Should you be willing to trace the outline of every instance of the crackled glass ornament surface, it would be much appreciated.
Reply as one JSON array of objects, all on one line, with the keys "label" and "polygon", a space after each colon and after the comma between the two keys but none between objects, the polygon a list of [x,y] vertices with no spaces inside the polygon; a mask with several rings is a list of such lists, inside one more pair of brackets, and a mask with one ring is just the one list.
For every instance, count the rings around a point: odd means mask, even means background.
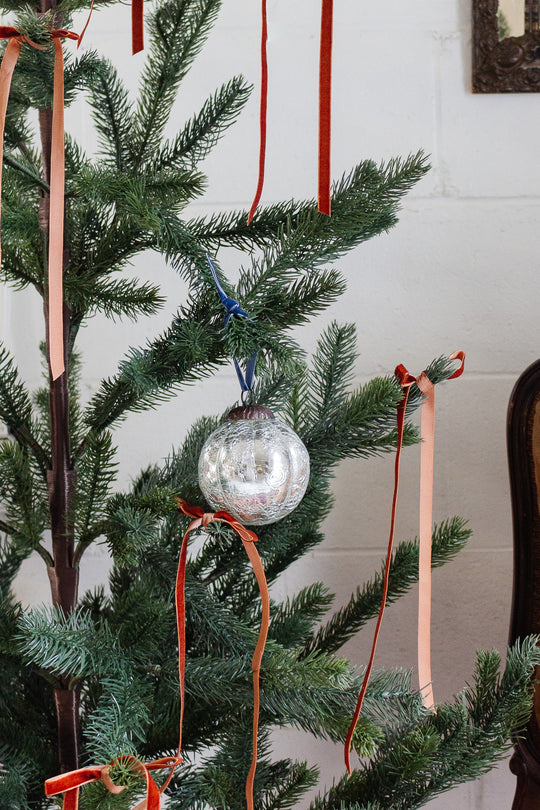
[{"label": "crackled glass ornament surface", "polygon": [[225,510],[244,524],[265,525],[279,520],[291,512],[301,501],[308,485],[310,469],[309,455],[302,441],[290,427],[277,419],[268,408],[261,406],[244,406],[232,410],[224,423],[210,435],[203,447],[199,460],[199,483],[206,500],[217,510]]}]

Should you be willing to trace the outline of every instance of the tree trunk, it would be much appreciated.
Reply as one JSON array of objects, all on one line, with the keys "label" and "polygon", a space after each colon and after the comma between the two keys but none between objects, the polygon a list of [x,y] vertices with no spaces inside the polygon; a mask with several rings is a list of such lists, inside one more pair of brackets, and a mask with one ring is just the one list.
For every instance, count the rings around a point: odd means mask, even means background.
[{"label": "tree trunk", "polygon": [[[74,532],[71,518],[74,500],[76,477],[71,465],[67,352],[65,347],[65,359],[66,371],[56,380],[49,379],[49,399],[51,434],[51,468],[48,472],[48,486],[54,566],[48,569],[53,604],[67,616],[75,609],[78,597],[78,570],[74,565]],[[54,694],[57,717],[59,762],[61,772],[78,769],[79,727],[79,690],[68,672],[61,677],[61,686],[55,688]],[[50,184],[52,120],[52,109],[44,109],[39,111],[39,120],[44,178]],[[50,202],[49,197],[46,193],[40,203],[40,223],[45,237],[44,244],[48,243]],[[64,345],[66,348],[70,322],[70,310],[64,305]],[[56,8],[56,0],[40,0],[42,12]],[[44,300],[44,309],[47,340],[47,356],[49,359],[48,332],[48,301]],[[61,19],[55,19],[54,27],[61,27]],[[64,252],[64,268],[69,257]]]}]

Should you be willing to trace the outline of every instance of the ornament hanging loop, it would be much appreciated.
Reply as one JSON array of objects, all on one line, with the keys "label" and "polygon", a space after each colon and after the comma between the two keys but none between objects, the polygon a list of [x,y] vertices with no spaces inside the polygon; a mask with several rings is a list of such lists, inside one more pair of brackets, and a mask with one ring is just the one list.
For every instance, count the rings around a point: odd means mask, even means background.
[{"label": "ornament hanging loop", "polygon": [[[228,296],[222,286],[218,276],[217,271],[208,253],[205,254],[208,262],[214,283],[221,301],[226,311],[224,323],[226,329],[233,315],[252,321],[252,319],[242,308],[239,301]],[[245,371],[243,371],[236,357],[232,357],[238,379],[241,389],[241,399],[243,404],[252,404],[252,400],[245,401],[247,396],[253,397],[253,390],[256,364],[257,360],[257,352],[254,352],[245,362]]]}]

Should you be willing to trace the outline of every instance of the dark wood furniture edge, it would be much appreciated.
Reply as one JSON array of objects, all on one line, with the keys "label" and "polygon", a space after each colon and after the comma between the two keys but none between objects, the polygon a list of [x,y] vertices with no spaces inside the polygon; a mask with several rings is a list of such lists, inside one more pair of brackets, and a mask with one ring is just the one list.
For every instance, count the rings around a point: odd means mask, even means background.
[{"label": "dark wood furniture edge", "polygon": [[[540,632],[540,515],[537,480],[540,458],[535,462],[533,450],[533,434],[535,418],[540,419],[540,411],[536,414],[540,400],[540,359],[527,368],[517,381],[509,401],[507,425],[507,441],[513,524],[514,548],[514,572],[511,621],[509,639],[511,643],[527,635]],[[537,688],[535,695],[535,709],[522,738],[516,741],[514,754],[510,763],[511,770],[517,777],[517,785],[512,810],[538,810],[540,806],[540,729],[538,723],[540,699]],[[540,428],[537,422],[536,431]]]}]

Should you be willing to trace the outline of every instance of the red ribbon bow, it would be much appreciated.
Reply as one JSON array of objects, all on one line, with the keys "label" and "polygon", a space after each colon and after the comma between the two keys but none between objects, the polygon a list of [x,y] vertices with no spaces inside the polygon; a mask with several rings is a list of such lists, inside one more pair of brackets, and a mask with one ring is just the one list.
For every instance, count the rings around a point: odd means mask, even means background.
[{"label": "red ribbon bow", "polygon": [[[411,387],[415,382],[425,397],[422,404],[421,427],[420,517],[419,540],[419,591],[418,614],[418,674],[422,699],[426,708],[432,709],[434,705],[431,674],[430,629],[431,607],[431,553],[432,531],[433,475],[434,436],[434,386],[424,370],[417,378],[411,375],[401,363],[394,371],[404,394],[397,408],[397,445],[394,470],[394,490],[392,503],[390,531],[383,582],[383,595],[373,639],[370,658],[364,676],[354,715],[345,742],[345,763],[348,773],[351,774],[350,754],[353,736],[360,714],[374,662],[375,653],[387,599],[396,517],[400,465],[406,408]],[[449,360],[460,360],[460,365],[448,379],[455,379],[463,374],[465,355],[461,350],[451,354]]]},{"label": "red ribbon bow", "polygon": [[179,665],[181,700],[180,739],[184,706],[184,682],[186,646],[185,639],[185,577],[188,539],[190,532],[202,526],[206,527],[212,522],[223,522],[229,525],[240,537],[251,563],[260,589],[262,606],[261,625],[257,644],[252,659],[252,668],[254,696],[252,746],[252,760],[246,781],[246,798],[248,810],[253,810],[253,784],[257,763],[258,725],[260,706],[260,669],[266,641],[270,616],[270,606],[268,588],[261,560],[254,543],[259,539],[254,532],[246,528],[237,520],[225,511],[220,511],[213,513],[205,513],[201,508],[189,506],[184,500],[177,499],[179,509],[187,515],[193,518],[184,536],[180,556],[176,588],[176,604],[179,644]]},{"label": "red ribbon bow", "polygon": [[[64,793],[63,810],[78,810],[79,790],[84,785],[101,780],[112,794],[120,794],[126,787],[113,784],[110,774],[111,765],[82,768],[50,778],[45,783],[45,792],[48,797]],[[175,769],[182,760],[178,757],[166,757],[147,763],[142,763],[131,756],[121,757],[121,762],[131,762],[134,771],[139,773],[145,780],[147,789],[145,799],[137,804],[133,810],[160,810],[161,801],[161,795],[171,779]],[[151,771],[165,768],[171,768],[171,772],[165,784],[160,789],[151,775]]]}]

